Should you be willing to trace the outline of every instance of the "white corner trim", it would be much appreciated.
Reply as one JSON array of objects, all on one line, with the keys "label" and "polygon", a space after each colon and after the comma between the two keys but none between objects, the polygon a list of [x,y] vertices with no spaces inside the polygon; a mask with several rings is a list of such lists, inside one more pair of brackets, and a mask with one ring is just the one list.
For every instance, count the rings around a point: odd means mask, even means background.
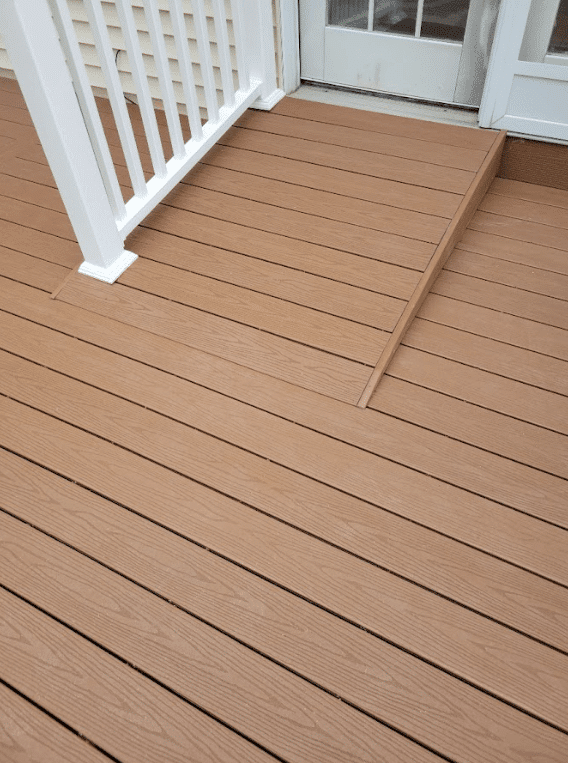
[{"label": "white corner trim", "polygon": [[251,104],[251,108],[256,109],[270,111],[286,94],[283,89],[276,89],[266,98],[259,98]]},{"label": "white corner trim", "polygon": [[138,257],[135,253],[124,250],[121,256],[109,266],[105,268],[97,266],[85,261],[81,265],[78,270],[79,273],[101,280],[110,284],[114,283],[117,279]]},{"label": "white corner trim", "polygon": [[300,45],[299,22],[299,7],[298,0],[279,0],[279,20],[281,40],[282,66],[282,84],[284,92],[288,94],[295,91],[300,85]]}]

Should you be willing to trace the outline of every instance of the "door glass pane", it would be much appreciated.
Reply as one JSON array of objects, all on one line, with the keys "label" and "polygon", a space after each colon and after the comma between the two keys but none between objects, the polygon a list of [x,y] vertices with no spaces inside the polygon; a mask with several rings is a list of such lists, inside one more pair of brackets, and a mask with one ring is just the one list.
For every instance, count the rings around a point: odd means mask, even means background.
[{"label": "door glass pane", "polygon": [[328,25],[346,27],[360,29],[367,29],[368,21],[368,9],[369,5],[368,0],[328,0]]},{"label": "door glass pane", "polygon": [[548,50],[550,54],[568,54],[568,0],[561,0],[553,29]]},{"label": "door glass pane", "polygon": [[420,36],[423,37],[463,42],[464,38],[470,0],[425,0],[424,5],[423,16]]},{"label": "door glass pane", "polygon": [[414,36],[416,23],[418,4],[418,0],[375,0],[373,26],[373,31],[388,32],[397,34],[410,35]]}]

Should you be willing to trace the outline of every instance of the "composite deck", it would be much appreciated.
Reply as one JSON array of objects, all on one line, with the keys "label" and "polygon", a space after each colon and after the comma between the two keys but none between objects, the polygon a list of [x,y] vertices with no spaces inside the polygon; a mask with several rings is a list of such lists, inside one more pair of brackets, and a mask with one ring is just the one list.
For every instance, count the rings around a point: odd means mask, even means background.
[{"label": "composite deck", "polygon": [[364,410],[355,404],[496,139],[495,133],[402,120],[286,100],[272,114],[249,114],[127,242],[141,257],[112,287],[72,274],[80,255],[22,101],[11,81],[0,81],[0,454],[0,760],[5,761],[350,761],[497,763],[565,762],[568,756],[568,362],[568,192],[496,178],[422,305]]}]

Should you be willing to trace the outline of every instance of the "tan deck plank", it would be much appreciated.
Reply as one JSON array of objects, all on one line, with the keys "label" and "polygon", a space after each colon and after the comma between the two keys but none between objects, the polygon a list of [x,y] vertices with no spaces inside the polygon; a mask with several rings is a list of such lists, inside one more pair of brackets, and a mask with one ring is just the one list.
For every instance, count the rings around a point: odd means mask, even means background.
[{"label": "tan deck plank", "polygon": [[[404,345],[459,362],[469,367],[476,368],[550,392],[560,396],[568,395],[568,365],[565,361],[518,347],[502,344],[496,341],[448,326],[418,318],[405,336]],[[456,305],[459,310],[459,304],[454,301],[451,307]]]},{"label": "tan deck plank", "polygon": [[[94,452],[91,436],[4,397],[0,404],[8,426],[2,441],[16,453],[23,447],[28,457],[47,465],[104,495],[112,484],[113,498],[126,506],[134,502],[137,511],[171,525],[176,515],[191,523],[190,537],[207,547],[329,609],[373,632],[388,634],[389,641],[444,667],[449,671],[560,727],[565,725],[566,682],[558,679],[568,667],[566,656],[414,586],[316,540],[241,504],[237,512],[218,491],[208,491],[172,472],[103,441],[97,441]],[[104,458],[107,450],[109,457],[104,475],[95,462]],[[169,495],[167,521],[163,509],[164,495]]]},{"label": "tan deck plank", "polygon": [[[464,195],[474,176],[474,172],[451,168],[441,168],[440,166],[401,157],[370,153],[346,146],[335,146],[328,143],[310,141],[299,138],[248,130],[244,127],[235,127],[228,131],[222,141],[236,147],[249,148],[253,144],[256,151],[321,166],[403,183],[418,187],[447,193]],[[321,133],[321,126],[314,123]]]},{"label": "tan deck plank", "polygon": [[[565,531],[523,514],[424,475],[307,430],[300,430],[291,423],[272,421],[274,431],[264,430],[262,439],[252,420],[270,422],[268,414],[247,412],[246,426],[237,415],[229,419],[231,405],[222,417],[216,413],[214,418],[190,397],[186,406],[196,413],[178,414],[191,427],[200,427],[199,418],[203,415],[210,423],[207,433],[184,425],[89,387],[2,351],[0,355],[1,366],[8,378],[2,380],[2,392],[24,403],[40,407],[83,427],[87,417],[89,430],[177,470],[193,479],[211,485],[238,500],[254,504],[263,511],[282,512],[282,493],[303,496],[303,504],[321,501],[323,506],[326,491],[310,478],[430,527],[559,582],[568,580],[567,562],[559,552],[565,542]],[[565,520],[565,501],[556,512],[552,498],[541,510]],[[226,464],[224,474],[219,476],[214,466],[219,463]],[[37,389],[40,378],[45,389]],[[325,447],[326,459],[319,456]],[[76,412],[81,405],[85,413]]]},{"label": "tan deck plank", "polygon": [[[301,453],[289,455],[289,442],[294,440],[296,450],[309,453],[310,448],[325,452],[328,447],[326,439],[293,427],[288,423],[257,410],[260,402],[254,398],[255,409],[249,409],[242,403],[139,365],[131,361],[77,342],[0,312],[0,325],[3,329],[2,348],[120,396],[122,383],[112,383],[113,373],[119,373],[120,380],[129,376],[138,380],[129,386],[131,400],[259,455],[301,471]],[[292,422],[303,423],[338,440],[342,435],[348,443],[421,471],[526,512],[547,518],[555,517],[558,524],[567,524],[564,509],[565,482],[507,461],[377,414],[370,421],[334,406],[316,398],[305,401],[297,394],[287,409],[282,410]],[[304,471],[319,480],[334,484],[329,474],[307,462]],[[358,451],[344,448],[343,460],[359,472],[363,466],[357,467]],[[271,441],[268,445],[255,432],[264,430],[271,432]],[[333,425],[333,413],[347,419],[346,426]],[[337,486],[353,493],[351,484],[336,479]],[[310,405],[321,409],[319,415],[308,415]],[[235,421],[249,421],[248,426],[232,427]],[[384,489],[377,488],[376,501],[380,502]],[[369,429],[381,432],[380,437],[368,435]],[[396,473],[394,469],[389,479],[394,480]],[[157,391],[167,387],[165,394]],[[353,551],[361,546],[351,545]]]},{"label": "tan deck plank", "polygon": [[568,275],[553,273],[547,270],[507,261],[501,259],[456,249],[449,259],[446,265],[446,270],[486,280],[522,290],[536,293],[562,300],[568,300]]},{"label": "tan deck plank", "polygon": [[369,374],[369,366],[344,359],[281,337],[182,305],[117,284],[101,288],[101,284],[83,276],[77,276],[69,282],[59,294],[58,299],[136,326],[150,332],[225,358],[233,362],[349,402],[355,402]]},{"label": "tan deck plank", "polygon": [[422,188],[413,185],[351,172],[291,158],[281,157],[268,153],[270,148],[261,142],[259,148],[265,151],[257,150],[255,140],[237,142],[243,131],[235,131],[221,142],[202,159],[202,163],[248,173],[308,187],[323,189],[338,194],[448,218],[454,214],[459,205],[460,195]]},{"label": "tan deck plank", "polygon": [[469,367],[460,362],[441,357],[409,347],[400,347],[388,370],[388,374],[501,413],[546,428],[564,435],[568,434],[568,406],[566,397],[476,368]]},{"label": "tan deck plank", "polygon": [[[121,284],[192,308],[191,318],[194,309],[229,320],[351,360],[370,365],[375,362],[387,340],[387,331],[391,330],[397,319],[397,312],[384,310],[383,331],[274,297],[166,265],[148,260],[138,260],[119,279]],[[377,313],[381,311],[381,305],[378,299]]]},{"label": "tan deck plank", "polygon": [[[68,217],[65,213],[54,211],[50,209],[2,195],[0,206],[0,220],[13,223],[26,228],[50,234],[69,241],[76,241],[72,227]],[[38,186],[38,192],[44,196],[44,186]]]},{"label": "tan deck plank", "polygon": [[496,194],[488,193],[478,208],[486,212],[563,229],[568,229],[568,209],[556,206],[551,206],[530,200],[515,198],[510,196],[506,197]]},{"label": "tan deck plank", "polygon": [[[565,602],[568,597],[566,589],[416,525],[352,499],[329,500],[327,515],[322,509],[320,523],[312,521],[305,526],[311,532],[326,533],[330,541],[380,561],[382,566],[437,592],[561,650],[566,650],[568,609]],[[78,542],[76,535],[68,536],[77,512],[71,511],[69,516],[57,516],[57,512],[69,512],[71,505],[91,506],[78,516],[94,520],[94,514],[106,520],[123,509],[93,505],[93,494],[65,498],[58,488],[54,494],[49,485],[58,479],[4,451],[3,462],[5,508],[73,545],[85,548],[85,541]],[[236,627],[234,618],[219,621],[220,610],[213,619],[221,628],[243,638],[255,648],[261,648],[267,623],[261,629],[262,609],[253,608],[260,616],[259,622],[249,624],[255,636],[251,641],[250,630],[243,636],[241,623]],[[124,546],[133,545],[147,549],[163,547],[167,540],[146,543],[136,540],[140,522],[126,512],[119,534],[128,533],[129,520],[133,535]],[[289,622],[313,621],[313,616],[285,614],[284,602],[275,601],[271,609]],[[201,570],[199,580],[213,564],[211,555],[188,559],[189,568]],[[196,602],[189,609],[208,619],[216,607],[215,600],[222,589],[214,585],[215,593],[206,593],[208,611],[195,610]],[[112,538],[118,534],[114,530],[108,537],[103,550],[98,549],[94,555],[112,566]],[[152,565],[148,565],[148,573],[155,584],[161,577],[160,571],[152,572]],[[275,658],[297,670],[297,663],[273,654]],[[25,483],[30,489],[22,494],[14,487]],[[184,588],[189,601],[201,599]],[[168,599],[172,591],[163,589],[163,580],[158,587]],[[189,529],[183,525],[173,528],[187,535]],[[307,664],[314,665],[319,661],[306,654]],[[335,693],[342,694],[337,683],[328,687]],[[510,605],[521,597],[524,606]],[[47,490],[52,497],[47,502],[42,492]],[[324,620],[322,633],[331,633]],[[278,627],[275,632],[286,634],[287,628]],[[90,534],[85,553],[91,553]],[[289,649],[295,654],[293,643],[285,641]],[[192,546],[179,556],[187,558]],[[231,579],[236,575],[235,570],[226,572]],[[347,535],[342,528],[347,526],[351,529]],[[173,554],[177,545],[171,540]],[[330,524],[329,516],[335,517],[335,522]],[[312,676],[319,683],[322,676]],[[305,662],[300,671],[306,673]],[[407,554],[410,546],[414,553]],[[349,641],[356,637],[352,632]]]},{"label": "tan deck plank", "polygon": [[370,408],[488,451],[550,473],[568,480],[568,439],[563,435],[447,395],[387,375],[382,380],[369,404]]},{"label": "tan deck plank", "polygon": [[[432,289],[433,293],[496,310],[530,320],[563,329],[568,329],[568,313],[565,302],[545,295],[523,291],[519,289],[471,276],[458,273],[445,271],[441,273]],[[535,280],[539,277],[536,273]]]},{"label": "tan deck plank", "polygon": [[483,150],[452,146],[441,142],[431,142],[396,134],[382,133],[380,139],[374,131],[328,123],[323,131],[320,123],[276,113],[272,113],[260,115],[251,110],[243,115],[238,122],[239,126],[272,134],[299,138],[316,142],[358,149],[366,152],[396,156],[431,164],[475,172],[482,163],[487,152]]},{"label": "tan deck plank", "polygon": [[75,267],[82,260],[79,248],[76,242],[63,239],[44,232],[35,230],[26,226],[0,219],[0,239],[5,247],[55,264],[68,269]]},{"label": "tan deck plank", "polygon": [[[3,579],[13,590],[145,673],[270,751],[289,761],[319,763],[323,760],[342,761],[373,761],[379,753],[387,760],[398,761],[408,758],[435,763],[437,757],[400,735],[266,659],[213,628],[92,561],[10,518],[0,518],[2,543],[6,543],[19,561],[10,569],[0,562]],[[543,747],[553,752],[563,735],[530,720]],[[121,609],[120,621],[116,616],[117,605]],[[219,669],[219,654],[223,659]],[[48,566],[49,576],[43,570]]]},{"label": "tan deck plank", "polygon": [[478,211],[474,216],[469,227],[477,231],[494,234],[515,240],[558,249],[564,252],[568,251],[568,238],[564,229],[549,226],[534,222],[482,211]]},{"label": "tan deck plank", "polygon": [[566,361],[568,361],[567,331],[493,310],[430,293],[420,311],[419,317],[487,338]]},{"label": "tan deck plank", "polygon": [[[291,239],[287,236],[247,227],[235,214],[233,222],[206,216],[187,210],[180,210],[163,205],[145,220],[142,227],[158,230],[189,240],[195,240],[201,243],[290,267],[402,299],[409,299],[419,279],[419,273],[415,270],[371,258],[378,255],[374,250],[368,250],[364,259],[360,256],[298,239]],[[413,267],[422,267],[428,258],[422,257],[417,261],[413,258]],[[391,258],[396,261],[397,254]]]},{"label": "tan deck plank", "polygon": [[[178,211],[161,204],[159,218],[160,226],[167,233],[173,234],[171,238],[160,237],[160,246],[154,249],[154,260],[174,249],[192,246],[176,240],[180,237],[224,249],[224,256],[230,260],[233,251],[255,258],[256,267],[262,272],[262,260],[373,291],[386,293],[401,299],[408,299],[413,291],[419,276],[415,272],[398,266],[367,259],[362,260],[357,256],[296,240],[292,248],[288,238],[184,211]],[[14,177],[55,188],[55,184],[48,166],[15,158],[4,171]],[[36,203],[53,208],[54,203],[61,209],[59,197],[51,192],[45,193],[27,183],[5,181],[3,188],[5,192],[24,200],[29,200],[32,195]],[[155,241],[145,224],[136,229],[129,240],[129,245],[143,247],[146,239]],[[365,297],[359,292],[355,301],[359,303],[365,302]],[[32,231],[22,230],[22,236],[32,235]],[[358,311],[359,305],[350,304],[350,309]],[[192,250],[191,262],[196,260],[196,252]],[[333,299],[340,302],[339,295],[335,293]]]},{"label": "tan deck plank", "polygon": [[354,226],[390,233],[400,234],[408,238],[435,243],[439,242],[448,225],[448,219],[328,192],[327,190],[318,190],[205,164],[199,164],[182,180],[182,185],[203,188],[301,213],[307,210],[312,218],[321,218]]},{"label": "tan deck plank", "polygon": [[75,633],[5,590],[0,589],[0,601],[2,673],[5,680],[110,754],[127,763],[138,763],[142,757],[147,762],[187,761],[188,749],[196,761],[274,760],[273,758],[242,738]]},{"label": "tan deck plank", "polygon": [[108,757],[99,751],[89,742],[70,731],[5,685],[0,682],[0,757],[4,763],[79,763],[108,763]]},{"label": "tan deck plank", "polygon": [[0,246],[0,271],[4,277],[25,283],[47,292],[51,292],[58,286],[69,271],[64,267],[40,259]]},{"label": "tan deck plank", "polygon": [[548,205],[568,209],[568,192],[564,190],[553,188],[497,177],[492,185],[491,192],[500,195]]},{"label": "tan deck plank", "polygon": [[[517,629],[527,629],[538,638],[549,640],[555,636],[556,625],[543,617],[538,601],[551,598],[548,584],[529,604],[529,592],[536,586],[526,573],[517,573],[507,566],[452,543],[424,530],[419,531],[399,519],[314,485],[308,485],[309,495],[305,505],[326,507],[320,518],[288,513],[286,519],[351,550],[418,582],[483,611],[494,618],[503,619]],[[122,383],[110,383],[113,373],[121,380],[134,373],[140,381],[131,385],[131,398],[171,417],[184,420],[225,440],[230,438],[243,448],[252,449],[251,440],[235,431],[232,422],[250,419],[250,427],[270,426],[277,446],[271,450],[270,458],[299,469],[298,462],[291,461],[282,442],[290,426],[251,411],[231,400],[220,400],[214,394],[190,388],[179,381],[113,357],[65,338],[47,337],[29,325],[26,333],[20,327],[17,351],[23,356],[36,355],[37,361],[76,377],[90,380],[94,385],[122,394]],[[374,450],[412,463],[413,453],[415,467],[429,468],[418,460],[421,452],[438,448],[438,457],[454,464],[445,478],[462,480],[487,470],[486,484],[497,485],[510,500],[517,480],[520,505],[531,511],[532,505],[542,503],[541,495],[548,495],[542,513],[551,507],[555,493],[562,515],[563,485],[510,464],[491,478],[500,459],[481,458],[459,443],[448,441],[446,445],[407,426],[408,442],[418,440],[416,448],[397,446],[396,435],[405,436],[404,428],[391,421],[389,432],[389,419],[377,417],[376,427],[387,431]],[[526,602],[525,612],[519,617],[494,590],[489,598],[483,594],[483,585],[470,589],[473,575],[482,581],[491,574],[491,580],[499,580],[504,590],[523,590]],[[330,526],[329,518],[331,510],[339,527],[352,526],[348,536]],[[1,325],[6,332],[18,329],[14,320],[5,315]],[[412,561],[408,560],[406,549],[411,546],[415,549]],[[299,481],[295,490],[306,492],[306,485]],[[300,444],[304,438],[300,430],[296,435]],[[261,456],[268,451],[256,447]],[[188,416],[185,407],[195,412]],[[167,390],[159,395],[156,391],[163,388]],[[26,334],[37,337],[30,341]]]},{"label": "tan deck plank", "polygon": [[508,261],[557,273],[568,275],[568,258],[564,251],[549,247],[536,245],[523,241],[515,240],[494,234],[468,229],[455,248],[478,253]]},{"label": "tan deck plank", "polygon": [[488,151],[497,135],[492,131],[461,127],[396,116],[325,104],[294,98],[285,98],[274,109],[274,113],[330,124],[336,124],[383,133],[401,135],[426,141],[443,142],[450,145]]},{"label": "tan deck plank", "polygon": [[[299,240],[405,267],[422,270],[432,256],[435,246],[431,243],[332,220],[251,200],[228,195],[224,193],[181,183],[167,196],[166,205],[226,221],[241,224],[246,219],[247,227],[242,228],[246,236],[248,227],[289,237],[290,246],[295,246],[295,241]],[[146,218],[145,225],[153,227],[155,218],[160,216],[159,207]]]},{"label": "tan deck plank", "polygon": [[141,257],[205,276],[305,306],[377,328],[397,318],[402,308],[402,300],[379,294],[366,288],[358,288],[341,282],[343,272],[335,272],[330,262],[327,271],[327,277],[316,276],[298,269],[281,265],[170,235],[146,228],[139,228],[129,237],[128,246]]},{"label": "tan deck plank", "polygon": [[[3,522],[3,542],[11,547],[15,565],[6,569],[6,580],[25,597],[36,601],[41,594],[42,605],[82,632],[97,631],[97,639],[119,653],[129,649],[129,660],[168,681],[181,692],[205,695],[198,700],[205,706],[215,684],[229,681],[224,674],[207,679],[214,686],[201,685],[216,644],[232,665],[231,684],[250,668],[250,682],[259,685],[272,678],[272,685],[256,692],[268,698],[256,712],[258,699],[254,696],[245,703],[248,681],[241,679],[215,711],[229,707],[225,717],[236,716],[233,725],[242,725],[250,736],[267,737],[265,744],[278,752],[279,745],[286,744],[286,759],[298,758],[297,743],[304,744],[300,760],[310,760],[314,746],[287,727],[295,719],[293,709],[286,707],[302,689],[301,683],[275,666],[267,666],[260,677],[257,664],[261,659],[214,631],[198,622],[128,582],[117,584],[117,576],[90,560],[8,517]],[[278,595],[278,591],[264,583],[261,609],[269,609],[288,631],[277,606],[305,631],[303,655],[298,657],[287,649],[281,637],[266,633],[267,642],[260,641],[248,628],[245,636],[265,649],[275,644],[277,661],[305,667],[319,686],[343,688],[345,683],[354,687],[354,672],[365,688],[351,689],[366,710],[424,743],[460,761],[522,761],[528,750],[547,751],[554,757],[563,747],[563,735],[474,690],[385,644],[295,598]],[[342,746],[351,760],[361,757],[357,746],[366,743],[370,751],[380,744],[384,755],[398,748],[399,754],[413,756],[413,744],[348,709],[335,731],[322,721],[328,705],[333,712],[333,701],[319,697],[307,712],[322,729],[316,754],[331,759],[342,758]],[[369,665],[381,665],[381,672],[390,674],[391,680],[382,690],[391,700],[372,687],[372,680],[355,665],[354,655],[345,655],[345,645],[336,658],[347,675],[344,681],[338,681],[338,665],[319,659],[310,637],[323,640],[328,650],[338,643],[339,636]],[[172,571],[159,584],[159,593],[171,600],[173,588],[176,603],[199,611],[205,585],[201,584],[197,602],[180,587],[178,556],[174,585],[169,581]],[[157,663],[154,646],[147,648],[149,621],[161,623],[161,637],[165,642]],[[227,627],[225,608],[235,609],[234,600],[226,600],[216,613],[209,607],[206,615]],[[127,613],[116,627],[116,613],[100,604],[102,597],[120,601],[122,611]],[[180,658],[188,665],[194,664],[190,688],[177,668]],[[401,698],[407,706],[414,702],[424,707],[423,713],[411,715],[398,708]],[[245,580],[241,585],[249,601],[260,586]],[[224,571],[235,587],[244,574],[237,568]],[[476,729],[490,729],[491,744],[480,742]],[[275,691],[280,694],[280,714],[268,700]],[[201,576],[205,582],[214,572],[204,560]],[[191,560],[193,547],[180,549],[180,557]],[[314,694],[314,688],[304,685],[305,703]],[[69,593],[67,597],[60,596],[53,579]],[[140,575],[126,562],[129,577]],[[48,580],[41,571],[47,563],[51,572]],[[262,633],[276,628],[259,622]],[[347,733],[341,728],[354,717],[354,722]],[[159,556],[152,564],[162,568],[165,562]],[[460,709],[445,721],[449,707]],[[144,610],[144,621],[132,614]],[[240,630],[233,611],[230,621]],[[259,720],[268,726],[256,731]],[[306,660],[313,657],[316,670]],[[201,655],[198,663],[195,657],[196,649]],[[241,707],[230,707],[240,700]],[[287,710],[288,719],[280,717]],[[197,587],[193,579],[187,584]]]}]

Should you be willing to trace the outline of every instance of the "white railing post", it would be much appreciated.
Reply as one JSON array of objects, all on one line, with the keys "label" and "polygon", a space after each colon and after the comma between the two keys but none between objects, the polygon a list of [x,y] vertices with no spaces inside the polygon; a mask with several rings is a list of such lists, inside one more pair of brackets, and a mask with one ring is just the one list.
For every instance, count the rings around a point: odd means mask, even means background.
[{"label": "white railing post", "polygon": [[248,72],[251,81],[257,81],[261,83],[261,96],[252,104],[253,108],[269,110],[285,95],[284,91],[278,88],[277,81],[274,38],[274,26],[271,0],[232,0],[233,7],[237,12],[243,28],[242,32]]},{"label": "white railing post", "polygon": [[106,191],[56,30],[48,0],[0,0],[0,24],[10,60],[67,211],[85,261],[79,271],[111,283],[136,259],[136,255],[125,250]]}]

